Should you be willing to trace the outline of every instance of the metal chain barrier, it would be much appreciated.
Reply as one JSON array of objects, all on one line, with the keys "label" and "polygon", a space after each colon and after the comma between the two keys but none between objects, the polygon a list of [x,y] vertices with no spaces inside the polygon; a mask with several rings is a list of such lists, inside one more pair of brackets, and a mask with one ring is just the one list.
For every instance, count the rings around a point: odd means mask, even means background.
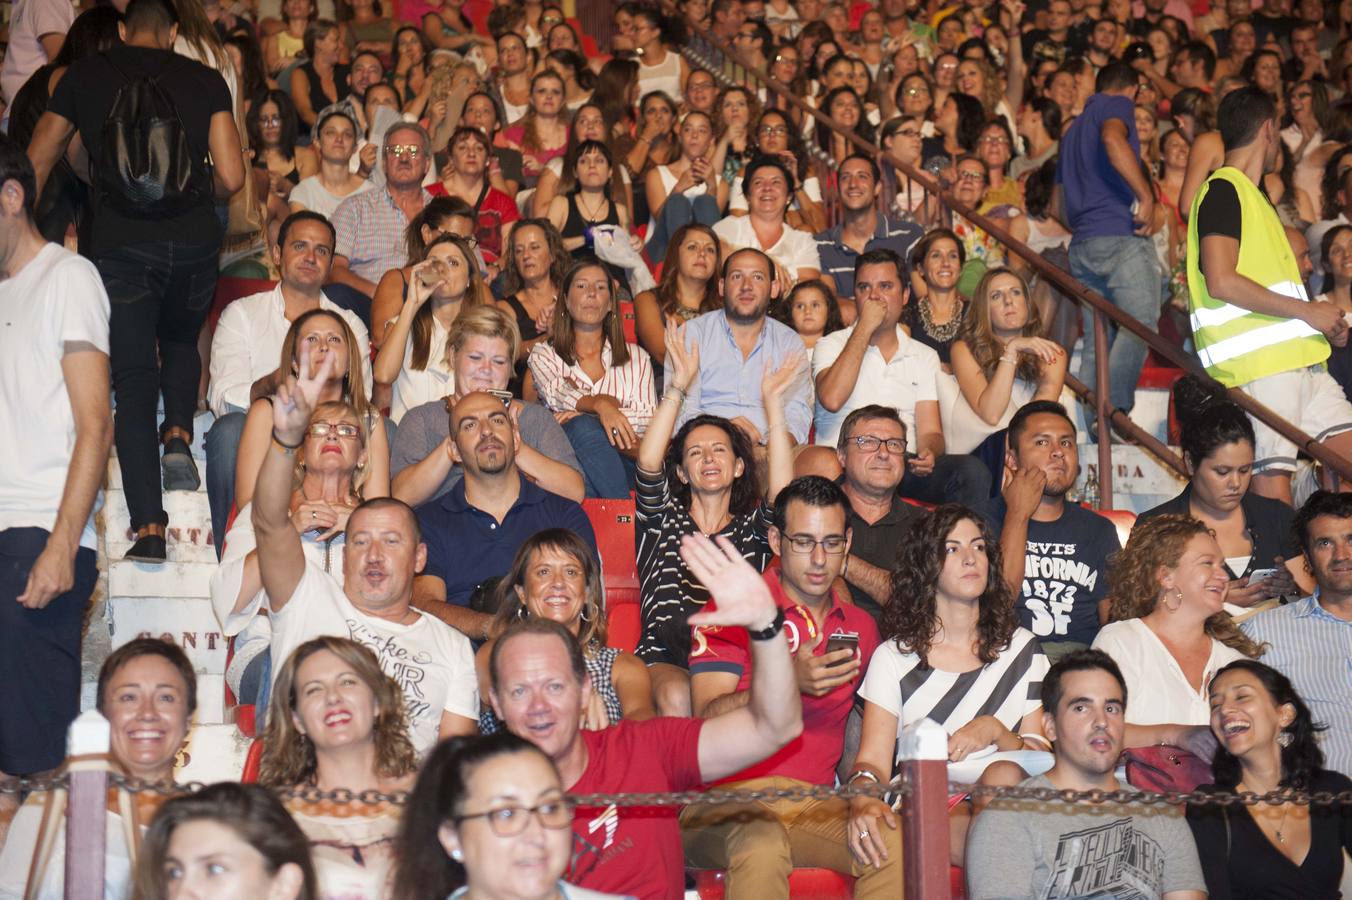
[{"label": "metal chain barrier", "polygon": [[[1158,792],[1130,789],[1108,790],[1075,790],[972,784],[949,782],[948,793],[1004,799],[1067,804],[1167,805],[1236,806],[1278,805],[1290,802],[1300,806],[1352,806],[1352,790],[1339,792],[1280,789],[1261,794],[1253,792]],[[815,786],[754,790],[725,790],[613,794],[605,793],[570,795],[572,801],[581,806],[660,807],[700,804],[721,804],[860,797],[904,798],[910,794],[910,786],[900,780],[884,785],[866,783],[838,786]],[[274,789],[278,797],[312,803],[406,805],[409,792],[354,791],[347,789],[324,790],[311,786]],[[195,793],[208,785],[202,782],[150,783],[112,772],[109,783],[133,794],[150,792],[170,796]],[[0,794],[35,793],[68,787],[68,777],[62,774],[43,778],[14,778],[0,781]]]}]

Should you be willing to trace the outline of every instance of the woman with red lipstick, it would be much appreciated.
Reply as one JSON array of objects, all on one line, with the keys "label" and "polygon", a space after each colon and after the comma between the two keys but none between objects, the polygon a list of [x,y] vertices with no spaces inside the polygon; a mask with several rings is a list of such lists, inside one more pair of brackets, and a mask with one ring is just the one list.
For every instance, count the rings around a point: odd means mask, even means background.
[{"label": "woman with red lipstick", "polygon": [[[1337,900],[1344,866],[1344,851],[1352,851],[1352,817],[1340,806],[1283,803],[1233,807],[1189,803],[1187,810],[1210,900]],[[1220,670],[1210,683],[1211,731],[1220,745],[1212,765],[1216,784],[1201,787],[1205,793],[1250,792],[1261,794],[1282,790],[1337,793],[1352,790],[1352,781],[1346,775],[1325,769],[1317,735],[1325,727],[1313,722],[1310,711],[1286,676],[1261,663],[1241,659]]]},{"label": "woman with red lipstick", "polygon": [[[319,398],[320,403],[341,401],[352,405],[369,434],[366,463],[368,496],[386,496],[389,492],[389,455],[388,438],[377,411],[371,405],[365,379],[363,361],[356,339],[347,324],[340,316],[321,308],[301,314],[292,324],[283,342],[279,372],[295,372],[299,364],[299,348],[304,345],[311,348],[311,364],[317,372],[329,353],[337,358],[332,373]],[[272,441],[272,397],[263,397],[252,402],[241,439],[236,468],[236,506],[242,508],[251,501],[259,469]]]},{"label": "woman with red lipstick", "polygon": [[1165,514],[1137,524],[1111,568],[1112,599],[1107,624],[1099,632],[1092,646],[1108,653],[1121,668],[1130,696],[1150,698],[1127,709],[1126,747],[1140,747],[1169,744],[1182,747],[1205,759],[1210,757],[1216,746],[1207,726],[1211,716],[1205,688],[1216,671],[1233,661],[1260,656],[1262,648],[1240,631],[1223,607],[1230,581],[1222,550],[1207,525],[1184,514]]},{"label": "woman with red lipstick", "polygon": [[[1042,323],[1023,276],[1003,266],[989,270],[977,286],[957,338],[951,346],[950,358],[960,395],[942,413],[947,453],[969,453],[993,433],[1007,426],[1015,411],[1032,400],[1058,401],[1063,389],[1069,355],[1061,346],[1043,337]],[[940,383],[941,397],[947,386]]]},{"label": "woman with red lipstick", "polygon": [[[357,794],[371,789],[386,794],[411,788],[418,762],[408,732],[403,695],[398,685],[382,671],[372,650],[347,638],[326,636],[301,643],[281,667],[273,688],[259,782],[278,789],[315,787],[325,792],[343,788]],[[310,841],[321,897],[372,900],[385,897],[401,809],[391,804],[342,803],[289,799],[288,809]]]},{"label": "woman with red lipstick", "polygon": [[[309,560],[341,584],[344,576],[341,562],[347,518],[360,502],[378,495],[369,492],[367,458],[369,432],[355,408],[342,401],[319,404],[312,416],[310,429],[298,458],[291,504],[293,522],[302,539],[302,548]],[[251,504],[244,505],[236,515],[224,540],[222,559],[211,580],[211,601],[224,635],[235,637],[234,652],[226,673],[226,682],[242,704],[266,703],[266,674],[271,636],[270,619],[258,611],[267,607],[258,565]]]},{"label": "woman with red lipstick", "polygon": [[1179,380],[1174,389],[1174,401],[1181,427],[1181,449],[1191,476],[1189,484],[1178,496],[1142,514],[1136,524],[1169,512],[1193,516],[1211,529],[1222,551],[1230,584],[1226,602],[1227,611],[1239,619],[1276,603],[1279,597],[1304,596],[1312,591],[1301,550],[1291,529],[1295,511],[1284,502],[1249,492],[1255,453],[1255,436],[1251,420],[1240,408],[1190,377]]},{"label": "woman with red lipstick", "polygon": [[[132,779],[172,788],[176,755],[183,747],[196,705],[197,686],[194,668],[179,646],[154,638],[136,638],[110,653],[100,670],[96,694],[98,711],[109,720],[111,759],[120,772]],[[0,896],[56,900],[64,895],[65,847],[65,792],[48,791],[31,794],[12,820],[0,858]],[[154,790],[133,793],[119,788],[110,792],[106,820],[107,842],[104,875],[104,900],[117,900],[129,896],[141,834],[167,795]]]},{"label": "woman with red lipstick", "polygon": [[633,489],[638,445],[656,406],[652,364],[645,350],[625,340],[615,282],[605,267],[593,257],[576,262],[562,279],[563,302],[556,312],[549,339],[536,345],[529,353],[526,396],[537,395],[541,403],[552,412],[568,436],[584,472],[587,498],[627,498]]},{"label": "woman with red lipstick", "polygon": [[[999,544],[977,514],[963,506],[946,503],[918,519],[899,548],[890,600],[884,607],[880,624],[881,641],[858,693],[865,702],[860,745],[851,780],[890,781],[899,737],[906,727],[929,717],[949,731],[949,761],[959,762],[976,753],[1025,749],[1046,750],[1038,688],[1050,665],[1033,634],[1019,625],[1010,591],[1002,577]],[[876,797],[851,800],[849,833],[852,852],[863,862],[878,865],[884,848],[881,829],[898,826],[891,810]],[[971,807],[960,795],[949,802],[953,861],[960,866]],[[1027,776],[1011,765],[1008,784]]]},{"label": "woman with red lipstick", "polygon": [[[606,619],[599,564],[584,541],[568,529],[547,529],[534,535],[520,546],[509,570],[498,583],[498,611],[488,633],[498,635],[516,619],[535,617],[551,619],[567,627],[582,647],[593,689],[591,707],[587,709],[583,727],[597,731],[626,719],[640,721],[653,717],[651,681],[646,668],[634,655],[606,645]],[[487,734],[499,730],[501,723],[488,705],[489,685],[488,664],[496,636],[484,644],[475,656],[484,710],[480,717],[480,731]]]},{"label": "woman with red lipstick", "polygon": [[[407,900],[602,900],[610,896],[562,882],[573,853],[573,805],[564,792],[554,762],[533,744],[505,730],[488,736],[453,738],[439,744],[429,757],[408,800],[397,844],[397,867],[390,896]],[[629,851],[643,853],[645,848],[633,847]]]}]

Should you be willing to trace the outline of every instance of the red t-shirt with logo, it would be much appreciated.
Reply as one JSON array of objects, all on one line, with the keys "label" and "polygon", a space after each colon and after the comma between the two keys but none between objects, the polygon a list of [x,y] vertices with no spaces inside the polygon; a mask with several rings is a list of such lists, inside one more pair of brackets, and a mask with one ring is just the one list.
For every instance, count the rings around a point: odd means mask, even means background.
[{"label": "red t-shirt with logo", "polygon": [[[825,615],[822,627],[826,635],[849,634],[858,635],[861,666],[856,676],[820,698],[802,694],[803,733],[772,756],[730,777],[725,782],[772,776],[786,777],[818,785],[834,784],[836,767],[842,754],[846,721],[872,655],[881,642],[873,616],[856,606],[842,603],[833,590],[831,606]],[[738,692],[748,690],[751,678],[750,642],[744,627],[697,627],[693,629],[690,668],[692,677],[706,671],[739,674]],[[819,628],[806,608],[793,602],[784,592],[777,570],[769,569],[763,576],[775,599],[785,613],[784,634],[792,654],[797,652],[801,644],[816,641]],[[828,641],[823,640],[813,654],[825,655]]]},{"label": "red t-shirt with logo", "polygon": [[[575,811],[573,856],[565,881],[606,894],[629,895],[644,900],[680,900],[684,893],[684,861],[678,818],[680,807],[579,807]],[[703,720],[684,718],[658,718],[641,722],[624,721],[605,730],[581,732],[588,751],[588,765],[580,779],[567,790],[573,794],[608,793],[640,793],[695,790],[702,786],[697,747]]]}]

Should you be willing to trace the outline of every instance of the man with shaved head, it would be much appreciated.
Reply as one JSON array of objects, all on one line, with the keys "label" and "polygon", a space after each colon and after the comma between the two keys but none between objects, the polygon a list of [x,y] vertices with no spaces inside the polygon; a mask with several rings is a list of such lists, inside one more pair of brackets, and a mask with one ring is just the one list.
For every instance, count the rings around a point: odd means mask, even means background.
[{"label": "man with shaved head", "polygon": [[463,466],[464,476],[449,492],[418,508],[417,513],[427,547],[427,563],[414,588],[414,604],[477,640],[486,639],[491,616],[469,608],[469,600],[479,586],[506,573],[519,546],[537,531],[553,527],[573,529],[595,550],[595,538],[589,522],[579,504],[545,490],[525,478],[515,464],[515,455],[521,439],[516,418],[502,399],[486,392],[473,392],[462,397],[450,411],[451,460]]}]

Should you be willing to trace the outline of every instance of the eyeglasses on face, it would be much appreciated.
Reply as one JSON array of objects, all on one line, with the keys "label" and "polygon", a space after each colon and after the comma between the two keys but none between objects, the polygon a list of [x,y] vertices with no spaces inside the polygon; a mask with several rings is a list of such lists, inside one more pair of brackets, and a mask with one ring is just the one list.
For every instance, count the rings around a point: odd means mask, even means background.
[{"label": "eyeglasses on face", "polygon": [[423,152],[422,146],[414,145],[406,145],[400,144],[386,147],[385,152],[387,156],[401,157],[406,156],[412,159],[417,159]]},{"label": "eyeglasses on face", "polygon": [[492,831],[497,837],[514,837],[524,832],[532,816],[537,817],[543,827],[554,830],[569,828],[573,820],[573,804],[569,801],[561,798],[544,802],[533,807],[507,806],[479,813],[467,814],[455,817],[457,823],[480,818],[486,818]]},{"label": "eyeglasses on face", "polygon": [[791,551],[798,554],[811,554],[819,544],[825,553],[833,556],[842,554],[846,547],[846,538],[838,535],[828,536],[819,540],[807,535],[785,535],[784,539],[788,542]]},{"label": "eyeglasses on face", "polygon": [[886,439],[871,435],[860,435],[849,439],[859,450],[865,453],[872,453],[877,451],[880,447],[885,445],[889,453],[901,455],[906,451],[906,441],[902,438],[892,438]]},{"label": "eyeglasses on face", "polygon": [[312,422],[308,428],[308,434],[315,437],[326,438],[332,435],[347,439],[357,438],[361,433],[359,426],[347,423]]},{"label": "eyeglasses on face", "polygon": [[787,135],[788,129],[785,125],[780,125],[774,126],[766,125],[759,128],[759,134],[769,136]]}]

